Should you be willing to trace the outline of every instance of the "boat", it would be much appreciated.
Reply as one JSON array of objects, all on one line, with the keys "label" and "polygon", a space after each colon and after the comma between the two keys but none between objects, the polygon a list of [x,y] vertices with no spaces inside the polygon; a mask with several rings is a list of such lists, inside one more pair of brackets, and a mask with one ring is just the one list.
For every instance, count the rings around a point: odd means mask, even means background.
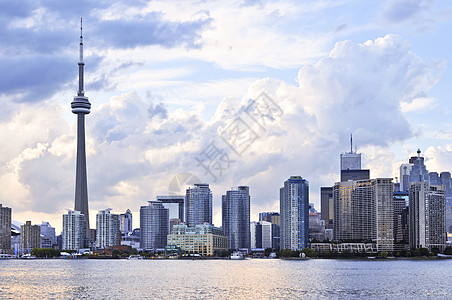
[{"label": "boat", "polygon": [[128,260],[141,260],[144,258],[140,255],[130,255],[128,258]]},{"label": "boat", "polygon": [[243,252],[237,251],[236,251],[232,253],[230,257],[230,259],[235,260],[240,260],[244,259],[244,257],[242,253]]}]

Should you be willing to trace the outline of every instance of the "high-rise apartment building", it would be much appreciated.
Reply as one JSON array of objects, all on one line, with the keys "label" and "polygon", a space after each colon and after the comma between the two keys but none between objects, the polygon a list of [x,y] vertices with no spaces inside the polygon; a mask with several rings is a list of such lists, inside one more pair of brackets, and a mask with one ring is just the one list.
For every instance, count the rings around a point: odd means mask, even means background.
[{"label": "high-rise apartment building", "polygon": [[87,237],[86,228],[87,230],[85,215],[78,211],[68,210],[68,213],[63,215],[63,221],[62,244],[62,250],[79,250],[85,248],[87,245]]},{"label": "high-rise apartment building", "polygon": [[84,232],[89,239],[89,219],[88,196],[86,162],[85,139],[85,115],[90,113],[91,104],[88,99],[84,94],[84,72],[83,49],[82,25],[81,30],[79,49],[80,53],[80,59],[78,63],[79,69],[79,87],[77,95],[71,104],[72,112],[77,115],[77,148],[76,171],[75,200],[75,211],[79,211],[84,215],[86,228]]},{"label": "high-rise apartment building", "polygon": [[249,187],[245,186],[240,186],[225,193],[227,194],[222,196],[222,226],[224,233],[228,238],[229,249],[237,250],[244,248],[250,249],[250,202]]},{"label": "high-rise apartment building", "polygon": [[127,209],[125,213],[121,214],[120,213],[119,219],[120,217],[120,229],[122,233],[128,233],[133,231],[133,223],[132,214],[130,210],[131,209]]},{"label": "high-rise apartment building", "polygon": [[410,232],[409,236],[411,248],[428,248],[431,252],[435,247],[441,251],[444,250],[446,242],[446,231],[445,192],[445,187],[442,185],[431,185],[427,182],[416,182],[410,184],[409,199],[409,216],[410,224],[409,228]]},{"label": "high-rise apartment building", "polygon": [[334,219],[333,234],[334,240],[345,242],[349,241],[372,242],[376,243],[378,251],[393,251],[393,183],[391,178],[378,178],[375,179],[341,182],[336,183],[333,188],[334,206]]},{"label": "high-rise apartment building", "polygon": [[40,226],[41,238],[41,247],[44,248],[52,248],[57,245],[57,241],[56,237],[55,228],[51,226],[49,222],[42,222]]},{"label": "high-rise apartment building", "polygon": [[281,227],[281,237],[280,248],[283,249],[300,250],[307,247],[309,234],[309,182],[300,176],[292,176],[284,182],[284,186],[280,190],[280,205]]},{"label": "high-rise apartment building", "polygon": [[120,216],[117,214],[110,214],[111,209],[106,209],[104,210],[100,210],[96,216],[96,247],[100,248],[104,248],[110,246],[116,246],[120,245],[121,235],[121,227]]},{"label": "high-rise apartment building", "polygon": [[196,225],[207,223],[208,224],[212,224],[212,193],[210,189],[208,184],[201,184],[194,184],[194,187],[190,187],[186,190],[185,205],[185,222],[188,226],[192,227]]},{"label": "high-rise apartment building", "polygon": [[24,253],[31,253],[34,248],[41,248],[41,227],[38,225],[31,225],[31,221],[26,221],[25,225],[21,225],[21,249],[22,249]]},{"label": "high-rise apartment building", "polygon": [[169,210],[163,206],[162,202],[158,201],[148,201],[149,205],[140,207],[140,245],[142,249],[146,249],[153,250],[162,249],[166,246],[167,240],[167,236],[169,233]]},{"label": "high-rise apartment building", "polygon": [[0,254],[10,254],[11,252],[11,208],[2,206],[2,204],[0,204]]}]

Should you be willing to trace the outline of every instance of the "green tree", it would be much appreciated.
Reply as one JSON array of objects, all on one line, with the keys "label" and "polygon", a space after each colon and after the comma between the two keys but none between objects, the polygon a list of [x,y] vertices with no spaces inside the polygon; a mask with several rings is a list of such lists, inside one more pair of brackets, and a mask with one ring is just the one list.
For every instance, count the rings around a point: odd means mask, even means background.
[{"label": "green tree", "polygon": [[48,258],[59,257],[60,255],[60,251],[52,248],[34,248],[32,251],[32,255],[33,255],[40,258]]}]

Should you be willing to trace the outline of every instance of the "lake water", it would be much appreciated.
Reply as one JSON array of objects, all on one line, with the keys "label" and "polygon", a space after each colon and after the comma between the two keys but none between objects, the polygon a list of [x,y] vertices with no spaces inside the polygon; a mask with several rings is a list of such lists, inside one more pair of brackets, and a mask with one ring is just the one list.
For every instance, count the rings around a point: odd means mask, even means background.
[{"label": "lake water", "polygon": [[334,260],[314,259],[301,261],[271,260],[259,259],[235,261],[225,260],[89,260],[54,259],[52,260],[0,260],[0,299],[163,299],[330,299],[345,299],[361,297],[379,299],[452,299],[452,260],[436,260],[432,261],[412,260]]}]

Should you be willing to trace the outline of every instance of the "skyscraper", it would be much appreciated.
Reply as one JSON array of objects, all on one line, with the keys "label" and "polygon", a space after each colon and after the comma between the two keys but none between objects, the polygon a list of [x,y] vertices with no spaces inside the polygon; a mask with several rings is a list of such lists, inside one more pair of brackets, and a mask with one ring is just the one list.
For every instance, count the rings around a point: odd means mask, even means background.
[{"label": "skyscraper", "polygon": [[446,241],[446,227],[445,220],[446,216],[445,207],[445,187],[442,185],[431,185],[427,182],[415,182],[410,185],[409,198],[409,216],[410,224],[409,228],[410,232],[409,236],[411,248],[427,248],[431,251],[433,248],[444,249]]},{"label": "skyscraper", "polygon": [[75,211],[79,211],[85,216],[86,227],[85,234],[88,234],[90,229],[89,222],[88,196],[87,183],[86,159],[85,144],[85,115],[90,113],[91,104],[88,99],[84,94],[84,72],[83,49],[82,22],[81,24],[81,31],[79,48],[80,54],[80,61],[78,62],[79,70],[79,87],[77,95],[71,104],[72,109],[72,113],[77,114],[77,148],[76,171],[75,200]]},{"label": "skyscraper", "polygon": [[239,186],[228,191],[222,197],[222,226],[224,233],[228,238],[229,249],[237,250],[244,248],[250,249],[250,203],[249,186]]},{"label": "skyscraper", "polygon": [[55,228],[51,226],[49,222],[42,222],[41,226],[40,224],[41,230],[41,247],[44,248],[53,248],[57,243],[56,235],[55,232]]},{"label": "skyscraper", "polygon": [[120,245],[120,227],[121,223],[120,222],[120,218],[118,214],[110,214],[111,208],[103,210],[100,210],[96,216],[96,247],[100,248],[104,248],[108,246],[116,246]]},{"label": "skyscraper", "polygon": [[172,219],[179,219],[180,222],[184,222],[184,210],[185,196],[183,195],[173,195],[171,196],[157,196],[157,201],[161,201],[164,207],[168,208],[169,210],[169,218]]},{"label": "skyscraper", "polygon": [[200,184],[194,184],[194,187],[190,187],[186,190],[185,205],[185,222],[189,227],[193,227],[197,225],[201,225],[205,223],[212,224],[212,193],[210,189],[208,184],[198,183]]},{"label": "skyscraper", "polygon": [[79,250],[85,248],[87,245],[86,222],[85,217],[80,211],[76,211],[68,210],[68,213],[63,215],[63,221],[62,244],[62,250]]},{"label": "skyscraper", "polygon": [[263,213],[259,213],[259,221],[266,221],[271,223],[272,224],[271,228],[272,238],[272,248],[275,249],[280,247],[280,222],[281,218],[280,217],[280,213],[276,212],[261,212]]},{"label": "skyscraper", "polygon": [[133,231],[133,223],[132,214],[130,210],[131,209],[127,209],[126,213],[120,214],[120,229],[122,233],[128,233]]},{"label": "skyscraper", "polygon": [[162,249],[166,246],[167,242],[167,236],[169,233],[169,210],[162,205],[162,202],[158,201],[148,201],[149,205],[140,207],[140,243],[142,249],[150,249],[155,251],[157,249]]},{"label": "skyscraper", "polygon": [[3,207],[1,203],[0,205],[0,254],[9,254],[11,251],[11,208],[7,207]]},{"label": "skyscraper", "polygon": [[372,242],[376,243],[378,251],[393,251],[393,184],[391,178],[379,178],[375,179],[341,182],[336,183],[333,188],[334,206],[334,221],[333,230],[334,240],[345,242]]},{"label": "skyscraper", "polygon": [[364,180],[370,178],[370,170],[366,169],[361,169],[361,154],[353,150],[353,145],[352,134],[350,137],[350,152],[347,152],[340,154],[340,182],[351,180]]},{"label": "skyscraper", "polygon": [[333,227],[334,218],[333,203],[333,187],[322,187],[320,188],[321,204],[321,219],[325,221],[325,228],[327,228],[332,229]]},{"label": "skyscraper", "polygon": [[300,250],[307,247],[309,232],[309,182],[300,176],[292,176],[284,182],[284,186],[280,190],[280,205],[281,227],[281,235],[280,248],[283,249]]}]

